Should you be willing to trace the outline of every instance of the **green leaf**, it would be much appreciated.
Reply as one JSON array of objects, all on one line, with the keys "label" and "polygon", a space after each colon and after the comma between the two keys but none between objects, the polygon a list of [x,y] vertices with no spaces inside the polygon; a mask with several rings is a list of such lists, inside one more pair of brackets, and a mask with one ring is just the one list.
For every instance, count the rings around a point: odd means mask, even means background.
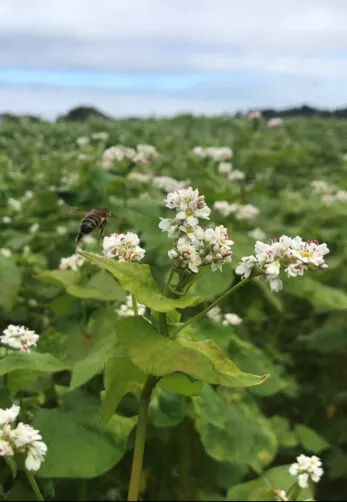
[{"label": "green leaf", "polygon": [[231,286],[234,279],[233,272],[230,265],[226,264],[223,268],[223,272],[219,271],[213,272],[210,267],[206,267],[199,273],[197,281],[192,285],[191,291],[198,296],[203,300],[206,300],[214,297],[222,293],[226,289]]},{"label": "green leaf", "polygon": [[126,449],[127,438],[136,422],[136,418],[113,416],[107,429],[101,429],[98,424],[98,420],[100,407],[96,399],[78,393],[75,397],[71,395],[70,401],[63,403],[62,407],[51,409],[42,409],[37,412],[33,421],[33,426],[39,430],[48,448],[46,458],[37,475],[44,478],[93,478],[101,475],[108,471],[120,461]]},{"label": "green leaf", "polygon": [[18,267],[9,259],[5,257],[0,254],[0,282],[1,286],[0,291],[0,304],[6,311],[10,311],[14,304],[16,300],[19,290],[21,282],[21,273]]},{"label": "green leaf", "polygon": [[176,393],[181,394],[185,396],[191,396],[198,395],[202,388],[203,384],[201,381],[197,381],[191,380],[188,376],[183,373],[171,373],[161,378],[158,384],[159,386]]},{"label": "green leaf", "polygon": [[51,284],[58,287],[67,288],[70,284],[75,284],[79,281],[80,277],[80,273],[78,271],[66,270],[54,270],[50,271],[46,271],[37,275],[35,278],[43,282]]},{"label": "green leaf", "polygon": [[279,445],[289,448],[295,447],[298,443],[298,439],[296,434],[290,430],[288,418],[287,420],[285,417],[279,416],[275,416],[271,418],[271,422],[273,430],[277,438]]},{"label": "green leaf", "polygon": [[267,377],[243,373],[231,360],[226,358],[217,345],[210,340],[197,342],[181,338],[173,340],[161,336],[150,323],[141,317],[122,318],[117,324],[117,332],[120,343],[124,347],[133,363],[145,373],[157,376],[163,376],[175,372],[183,372],[200,380],[229,387],[240,387],[256,385],[262,383]]},{"label": "green leaf", "polygon": [[317,454],[324,450],[330,446],[328,442],[324,438],[318,434],[312,429],[302,424],[296,424],[295,427],[295,431],[298,437],[300,442],[305,449]]},{"label": "green leaf", "polygon": [[295,280],[291,279],[286,279],[284,288],[286,292],[306,299],[312,303],[317,311],[347,310],[347,294],[343,291],[339,289],[325,285],[309,277],[300,277]]},{"label": "green leaf", "polygon": [[101,372],[106,360],[112,355],[116,356],[120,351],[116,337],[111,336],[100,340],[91,350],[86,357],[74,365],[72,371],[72,377],[70,385],[71,390],[80,386],[92,378],[92,377]]},{"label": "green leaf", "polygon": [[145,379],[146,375],[133,365],[131,361],[125,357],[111,357],[106,361],[104,373],[104,381],[105,391],[103,394],[103,400],[101,410],[100,423],[103,425],[108,422],[117,408],[123,396],[128,393],[136,393],[136,392]]},{"label": "green leaf", "polygon": [[10,354],[0,360],[0,376],[18,370],[31,370],[44,373],[54,373],[69,369],[68,365],[63,363],[50,354],[46,353],[30,352],[32,353],[16,353]]},{"label": "green leaf", "polygon": [[[240,484],[235,486],[230,489],[227,496],[227,500],[232,501],[261,501],[276,500],[274,493],[274,490],[283,490],[288,492],[295,480],[289,473],[289,465],[283,465],[285,466],[275,467],[265,472],[259,479]],[[313,495],[311,486],[300,491],[300,497],[296,500],[312,499]]]},{"label": "green leaf", "polygon": [[239,395],[228,390],[215,392],[211,386],[205,384],[199,396],[192,398],[196,428],[201,436],[201,440],[208,454],[219,462],[229,462],[249,465],[259,473],[274,457],[277,450],[277,441],[269,422],[260,411],[255,402],[248,402],[241,400]]},{"label": "green leaf", "polygon": [[173,427],[179,424],[185,418],[186,405],[186,401],[183,396],[173,392],[156,387],[151,397],[151,400],[149,408],[149,417],[150,423],[156,427],[160,428]]},{"label": "green leaf", "polygon": [[79,253],[92,263],[96,264],[101,268],[108,270],[120,283],[124,289],[134,295],[139,302],[158,312],[169,312],[179,308],[184,308],[199,303],[200,299],[197,297],[192,297],[188,296],[180,299],[171,299],[167,298],[161,293],[152,276],[150,266],[145,264],[117,262],[116,260],[97,256],[90,253]]}]

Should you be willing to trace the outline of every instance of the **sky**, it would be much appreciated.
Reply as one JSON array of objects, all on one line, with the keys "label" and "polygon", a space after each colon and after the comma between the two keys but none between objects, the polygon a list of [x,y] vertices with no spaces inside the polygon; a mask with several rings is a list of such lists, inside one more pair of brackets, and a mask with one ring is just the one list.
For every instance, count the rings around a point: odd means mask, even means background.
[{"label": "sky", "polygon": [[78,105],[94,106],[111,116],[171,116],[179,113],[216,114],[270,107],[283,108],[305,104],[332,109],[347,106],[347,0],[48,0],[0,0],[0,112],[36,114],[51,120]]}]

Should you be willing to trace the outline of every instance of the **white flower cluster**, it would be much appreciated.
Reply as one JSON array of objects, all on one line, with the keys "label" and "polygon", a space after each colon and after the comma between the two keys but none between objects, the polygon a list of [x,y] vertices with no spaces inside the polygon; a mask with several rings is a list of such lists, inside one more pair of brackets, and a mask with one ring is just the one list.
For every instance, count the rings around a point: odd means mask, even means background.
[{"label": "white flower cluster", "polygon": [[259,228],[256,228],[248,232],[248,236],[255,240],[255,241],[260,240],[262,240],[266,238],[266,235],[264,231],[263,233],[263,230]]},{"label": "white flower cluster", "polygon": [[[126,302],[119,307],[116,311],[119,316],[124,317],[128,317],[133,316],[135,315],[133,307],[132,299],[132,295],[128,295],[126,299]],[[137,304],[138,313],[139,317],[144,315],[146,310],[146,306],[142,304],[138,303]]]},{"label": "white flower cluster", "polygon": [[228,326],[233,325],[233,326],[241,324],[243,321],[241,317],[234,313],[228,313],[224,314],[219,306],[217,306],[213,308],[207,313],[207,317],[216,322],[222,323],[224,326]]},{"label": "white flower cluster", "polygon": [[12,251],[10,249],[6,248],[0,248],[0,254],[4,255],[3,256],[8,258],[12,256]]},{"label": "white flower cluster", "polygon": [[283,120],[281,118],[275,117],[269,120],[267,125],[268,125],[269,128],[275,128],[283,125]]},{"label": "white flower cluster", "polygon": [[179,181],[173,178],[166,176],[162,176],[158,177],[153,178],[153,186],[154,186],[162,190],[167,193],[177,191],[183,187],[187,185],[188,181],[187,180],[183,181]]},{"label": "white flower cluster", "polygon": [[231,159],[233,155],[232,149],[228,147],[205,147],[197,146],[193,148],[193,153],[197,156],[201,158],[208,158],[218,162],[226,161]]},{"label": "white flower cluster", "polygon": [[250,112],[249,111],[248,118],[251,120],[257,120],[261,119],[262,115],[263,114],[259,111],[255,110]]},{"label": "white flower cluster", "polygon": [[269,245],[260,241],[256,241],[255,246],[255,255],[243,257],[241,262],[234,271],[243,278],[248,278],[253,274],[263,277],[270,285],[271,291],[278,292],[283,289],[282,281],[278,278],[282,268],[290,279],[297,276],[302,276],[307,269],[325,269],[329,267],[324,260],[324,256],[330,251],[325,243],[319,245],[317,241],[303,241],[301,237],[297,236],[294,239],[284,235]]},{"label": "white flower cluster", "polygon": [[26,454],[25,463],[26,469],[30,471],[37,471],[40,467],[45,455],[47,451],[47,446],[42,440],[41,434],[31,426],[20,422],[14,427],[14,424],[20,412],[20,406],[13,405],[10,409],[0,409],[0,456],[12,456],[18,454]]},{"label": "white flower cluster", "polygon": [[249,204],[244,205],[236,203],[230,204],[226,201],[216,201],[213,206],[213,209],[221,213],[225,218],[233,214],[237,220],[250,220],[256,218],[260,212],[258,208],[253,205]]},{"label": "white flower cluster", "polygon": [[245,178],[245,174],[242,171],[235,169],[234,170],[231,162],[221,162],[218,166],[218,170],[219,174],[226,175],[229,180],[231,181],[235,181],[240,180]]},{"label": "white flower cluster", "polygon": [[108,170],[112,168],[114,162],[116,161],[121,162],[119,161],[127,160],[135,164],[148,164],[152,160],[160,156],[160,155],[154,146],[145,144],[138,144],[135,151],[135,149],[127,147],[120,145],[113,146],[107,149],[103,152],[102,159],[102,169]]},{"label": "white flower cluster", "polygon": [[293,476],[297,477],[298,485],[302,488],[306,488],[308,485],[308,481],[310,480],[315,483],[318,483],[321,478],[323,474],[322,463],[319,457],[312,455],[314,456],[309,457],[301,453],[297,458],[295,463],[291,464],[289,469],[289,473]]},{"label": "white flower cluster", "polygon": [[183,181],[179,181],[173,178],[166,176],[161,176],[155,177],[148,173],[142,173],[134,171],[128,174],[128,179],[142,183],[149,183],[151,182],[153,186],[160,189],[167,193],[179,190],[181,188],[187,185],[188,180]]},{"label": "white flower cluster", "polygon": [[312,180],[311,185],[313,192],[319,195],[322,195],[321,200],[325,206],[329,206],[337,202],[343,203],[347,203],[347,191],[345,190],[338,189],[330,185],[326,182],[322,180]]},{"label": "white flower cluster", "polygon": [[[26,190],[28,191],[25,191],[24,195],[18,199],[11,197],[8,198],[7,201],[9,209],[14,211],[19,213],[22,209],[23,205],[24,204],[28,202],[32,199],[34,194],[31,190]],[[3,219],[4,223],[6,223],[6,219],[11,218],[7,216],[6,215]],[[8,223],[10,222],[9,220]]]},{"label": "white flower cluster", "polygon": [[163,231],[168,232],[168,237],[174,239],[173,248],[169,251],[168,256],[176,268],[189,268],[192,272],[197,273],[200,266],[206,265],[210,265],[213,271],[222,268],[222,264],[231,261],[232,252],[230,248],[233,243],[229,238],[227,233],[227,229],[222,225],[213,229],[211,228],[204,229],[199,226],[199,219],[208,219],[211,211],[207,205],[203,195],[199,195],[198,189],[193,190],[193,187],[185,187],[167,195],[166,206],[171,209],[176,209],[177,213],[174,219],[160,219],[159,228]]},{"label": "white flower cluster", "polygon": [[279,501],[288,502],[289,499],[288,498],[285,490],[274,490],[275,495],[276,497],[276,501]]},{"label": "white flower cluster", "polygon": [[76,144],[81,148],[82,148],[86,147],[89,143],[89,138],[87,137],[79,137],[78,139],[77,137]]},{"label": "white flower cluster", "polygon": [[92,139],[94,140],[107,141],[107,140],[109,137],[109,133],[104,131],[100,131],[100,132],[93,133],[91,136]]},{"label": "white flower cluster", "polygon": [[62,258],[59,265],[59,269],[64,270],[70,269],[74,271],[77,271],[83,264],[85,260],[83,257],[77,254],[74,254],[69,257]]},{"label": "white flower cluster", "polygon": [[63,171],[60,182],[60,189],[63,190],[69,190],[75,187],[79,184],[80,180],[80,176],[79,173],[75,172]]},{"label": "white flower cluster", "polygon": [[145,250],[139,246],[140,242],[138,235],[134,233],[129,232],[125,234],[120,233],[118,234],[112,234],[108,236],[104,237],[102,246],[103,250],[104,256],[108,258],[117,258],[118,261],[125,262],[138,261],[142,260],[145,255]]},{"label": "white flower cluster", "polygon": [[133,171],[126,177],[130,180],[135,181],[142,183],[149,183],[152,179],[152,175],[147,173],[142,173]]},{"label": "white flower cluster", "polygon": [[0,342],[4,345],[9,347],[12,349],[20,350],[22,352],[30,352],[32,347],[36,347],[39,336],[35,331],[29,329],[23,326],[14,325],[10,324],[4,331],[3,329],[3,335],[0,335]]}]

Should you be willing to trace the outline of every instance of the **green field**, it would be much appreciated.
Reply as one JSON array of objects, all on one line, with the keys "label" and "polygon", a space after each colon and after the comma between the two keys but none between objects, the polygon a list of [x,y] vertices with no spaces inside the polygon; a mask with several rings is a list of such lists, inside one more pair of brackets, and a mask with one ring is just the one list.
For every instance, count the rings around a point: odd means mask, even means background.
[{"label": "green field", "polygon": [[[83,122],[0,121],[0,333],[10,324],[23,325],[41,335],[36,347],[29,354],[1,344],[1,409],[17,404],[21,406],[20,420],[38,429],[49,450],[35,477],[46,500],[124,500],[127,495],[133,455],[140,391],[147,373],[163,378],[153,391],[149,411],[140,500],[275,500],[274,489],[289,490],[295,480],[287,470],[299,454],[320,456],[325,471],[321,481],[297,494],[295,499],[344,500],[347,493],[347,233],[347,119],[292,118],[272,129],[264,119],[257,124],[248,118],[179,116],[171,119],[90,120]],[[197,188],[212,211],[205,225],[225,225],[232,240],[232,262],[224,264],[222,272],[206,267],[194,275],[187,296],[172,292],[170,300],[164,290],[171,269],[168,252],[172,246],[167,234],[158,228],[160,218],[173,218],[172,211],[165,207],[167,192],[175,191],[179,183]],[[234,272],[242,257],[253,254],[256,239],[266,243],[283,235],[327,244],[330,252],[325,258],[329,269],[306,271],[303,277],[287,278],[283,272],[283,291],[276,293],[257,277],[223,300],[214,318],[204,316],[174,336],[181,324],[204,309],[227,288],[240,279]],[[117,220],[108,222],[106,234],[136,232],[146,253],[140,264],[118,264],[116,259],[91,257],[82,264],[61,260],[76,253],[75,239],[81,218],[68,210],[72,207],[85,211],[106,206]],[[24,472],[22,455],[0,458],[1,500],[32,500],[32,493]],[[160,156],[144,160],[111,160],[103,151],[117,144],[135,149],[144,144],[154,145]],[[192,151],[196,147],[231,147],[232,158],[203,158]],[[139,303],[139,310],[152,324],[139,317],[121,315],[133,306],[124,307],[129,290]],[[102,254],[98,232],[81,242],[85,252]],[[209,339],[215,355],[198,354],[195,345]],[[270,374],[265,382],[254,386],[255,377]],[[165,322],[168,339],[159,335]],[[234,375],[229,359],[238,365]]]}]

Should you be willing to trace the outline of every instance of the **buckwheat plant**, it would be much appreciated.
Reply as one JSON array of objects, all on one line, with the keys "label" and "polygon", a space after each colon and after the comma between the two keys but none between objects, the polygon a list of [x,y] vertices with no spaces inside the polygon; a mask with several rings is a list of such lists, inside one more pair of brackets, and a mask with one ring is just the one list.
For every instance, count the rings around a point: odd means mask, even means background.
[{"label": "buckwheat plant", "polygon": [[46,444],[42,441],[42,437],[39,431],[35,429],[30,425],[20,422],[16,423],[20,412],[20,406],[14,405],[7,409],[0,409],[0,456],[5,457],[15,457],[25,456],[24,464],[27,477],[33,491],[38,500],[44,500],[32,472],[38,471],[44,459],[47,449]]},{"label": "buckwheat plant", "polygon": [[[139,497],[149,404],[154,387],[170,383],[170,390],[185,395],[196,395],[204,382],[225,387],[248,387],[263,383],[268,375],[256,375],[242,372],[222,351],[213,340],[196,341],[194,328],[199,320],[207,315],[214,321],[229,326],[240,324],[243,320],[234,313],[223,313],[218,305],[228,296],[235,293],[246,284],[254,280],[265,280],[274,292],[280,291],[283,285],[279,275],[284,274],[293,279],[310,271],[327,268],[323,257],[329,252],[326,244],[319,244],[315,241],[305,241],[300,237],[281,236],[278,241],[267,243],[256,241],[254,255],[246,256],[235,266],[236,282],[231,268],[233,240],[229,237],[227,228],[222,225],[216,226],[209,225],[211,210],[197,188],[187,186],[168,193],[164,204],[171,213],[168,218],[160,218],[159,229],[166,234],[171,243],[171,248],[168,252],[168,263],[171,267],[166,276],[162,290],[156,284],[149,265],[141,262],[145,259],[145,251],[138,235],[131,232],[104,237],[102,244],[103,256],[85,252],[77,251],[85,259],[110,273],[129,295],[125,304],[118,309],[117,338],[126,355],[128,373],[122,376],[122,381],[108,371],[109,364],[106,360],[105,373],[106,388],[101,409],[101,424],[106,424],[116,409],[122,396],[137,389],[141,390],[132,467],[129,486],[128,500],[135,501]],[[230,286],[208,304],[194,293],[194,285],[203,271],[209,269],[230,275]],[[291,467],[291,474],[296,474],[300,486],[317,479],[320,472],[310,467],[316,461],[313,457],[304,469],[300,456],[296,467]],[[231,158],[230,150],[220,149],[212,152],[220,163]],[[194,149],[196,155],[210,155],[212,150],[199,148]],[[278,496],[285,500],[286,495],[280,491]],[[194,316],[190,311],[194,306]]]},{"label": "buckwheat plant", "polygon": [[[289,470],[289,474],[297,479],[287,492],[282,489],[275,489],[274,493],[277,501],[288,501],[303,500],[299,496],[302,489],[308,488],[311,484],[311,487],[319,482],[324,472],[322,467],[322,463],[319,457],[312,455],[314,456],[309,457],[303,454],[302,454],[297,457],[296,462],[290,465]],[[313,499],[304,499],[308,501]]]}]

